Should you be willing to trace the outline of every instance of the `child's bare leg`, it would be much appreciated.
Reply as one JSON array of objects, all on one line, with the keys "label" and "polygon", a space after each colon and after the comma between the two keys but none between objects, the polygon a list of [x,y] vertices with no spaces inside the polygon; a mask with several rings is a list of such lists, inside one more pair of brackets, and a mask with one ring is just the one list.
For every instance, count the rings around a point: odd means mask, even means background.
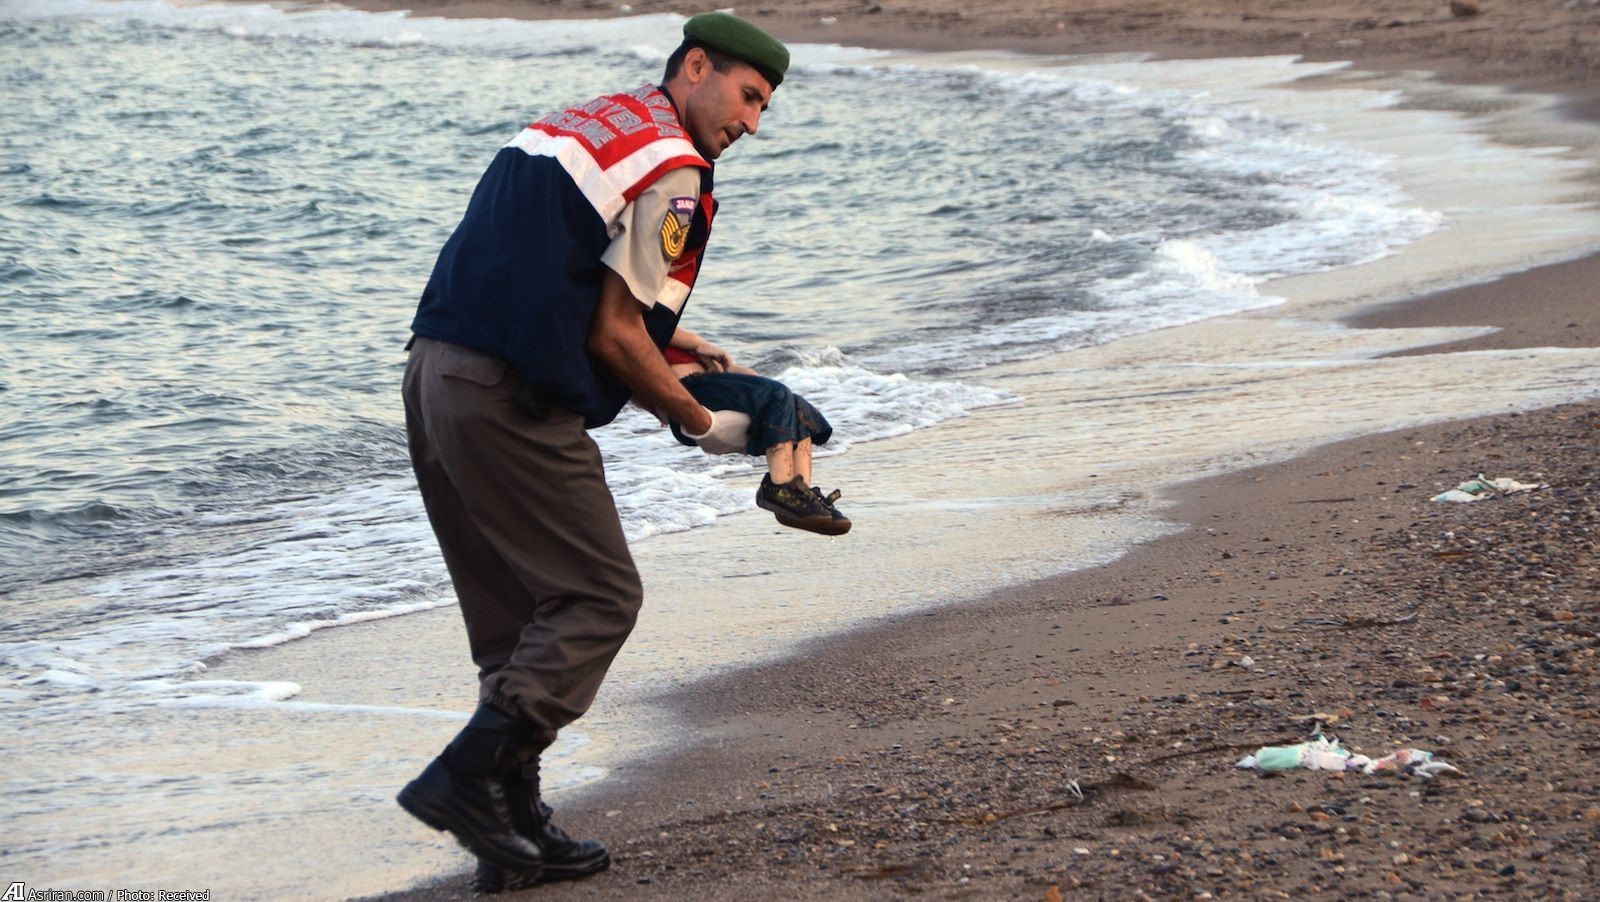
[{"label": "child's bare leg", "polygon": [[795,471],[803,478],[808,486],[813,485],[812,478],[812,454],[813,446],[810,438],[806,438],[795,445],[793,454],[794,466]]},{"label": "child's bare leg", "polygon": [[[757,505],[776,513],[781,524],[830,535],[842,535],[850,530],[852,522],[832,505],[839,495],[838,491],[827,497],[811,485],[812,442],[808,439],[797,443],[779,443],[766,449],[770,483],[765,480],[757,494]],[[798,481],[798,486],[786,485]]]},{"label": "child's bare leg", "polygon": [[797,443],[779,443],[768,448],[765,453],[771,478],[774,483],[787,483],[797,475],[802,477],[807,486],[811,486],[812,462],[812,441],[808,438]]},{"label": "child's bare leg", "polygon": [[[795,446],[787,442],[781,442],[766,449],[765,454],[771,480],[776,484],[784,484],[793,479],[796,474],[797,456]],[[809,452],[805,459],[809,468]]]}]

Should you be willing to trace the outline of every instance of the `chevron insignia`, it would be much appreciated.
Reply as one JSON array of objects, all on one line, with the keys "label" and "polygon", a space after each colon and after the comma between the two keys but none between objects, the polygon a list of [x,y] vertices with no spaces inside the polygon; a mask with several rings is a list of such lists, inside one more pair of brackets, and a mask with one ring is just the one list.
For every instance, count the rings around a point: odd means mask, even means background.
[{"label": "chevron insignia", "polygon": [[660,230],[663,254],[670,260],[676,260],[684,251],[687,241],[689,230],[688,225],[680,220],[677,215],[669,211],[664,218]]},{"label": "chevron insignia", "polygon": [[668,260],[676,260],[683,252],[686,246],[691,221],[698,201],[692,197],[673,197],[668,204],[668,211],[665,216],[661,227],[662,249]]}]

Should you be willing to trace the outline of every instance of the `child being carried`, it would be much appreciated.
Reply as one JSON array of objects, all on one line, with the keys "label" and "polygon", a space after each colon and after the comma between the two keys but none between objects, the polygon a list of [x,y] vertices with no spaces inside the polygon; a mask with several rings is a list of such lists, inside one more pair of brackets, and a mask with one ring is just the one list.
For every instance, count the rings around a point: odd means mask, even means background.
[{"label": "child being carried", "polygon": [[[662,353],[686,390],[708,410],[735,410],[751,418],[745,454],[766,457],[768,470],[757,493],[757,505],[774,513],[780,524],[827,535],[841,535],[851,530],[851,521],[833,505],[841,495],[840,491],[827,494],[812,486],[812,446],[827,443],[833,430],[820,411],[781,382],[758,375],[750,368],[734,365],[725,350],[680,326]],[[680,444],[697,446],[674,421],[670,427]]]}]

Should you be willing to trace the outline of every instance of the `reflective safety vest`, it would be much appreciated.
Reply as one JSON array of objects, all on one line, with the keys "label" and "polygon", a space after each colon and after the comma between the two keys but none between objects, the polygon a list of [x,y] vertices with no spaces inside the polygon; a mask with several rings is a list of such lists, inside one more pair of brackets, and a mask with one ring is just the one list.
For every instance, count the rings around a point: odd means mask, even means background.
[{"label": "reflective safety vest", "polygon": [[631,92],[604,96],[530,124],[500,150],[480,180],[459,225],[441,250],[412,324],[413,333],[450,342],[504,358],[538,394],[583,416],[589,428],[610,422],[631,397],[631,390],[587,353],[586,344],[605,268],[600,256],[622,231],[621,217],[626,206],[665,173],[685,166],[701,170],[700,199],[660,297],[646,299],[645,326],[659,349],[667,345],[698,275],[716,206],[712,193],[712,164],[695,150],[668,95],[648,84]]}]

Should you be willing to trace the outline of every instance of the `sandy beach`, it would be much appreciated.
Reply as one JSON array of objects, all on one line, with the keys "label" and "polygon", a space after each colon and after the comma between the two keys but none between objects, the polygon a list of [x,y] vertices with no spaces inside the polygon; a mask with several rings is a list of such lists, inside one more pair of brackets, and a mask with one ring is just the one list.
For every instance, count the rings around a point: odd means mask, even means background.
[{"label": "sandy beach", "polygon": [[[616,867],[548,897],[1077,898],[1152,895],[1593,896],[1600,822],[1596,779],[1596,434],[1600,412],[1600,0],[1485,1],[1479,16],[1452,16],[1447,0],[1356,1],[1328,10],[1285,1],[767,0],[739,10],[792,42],[795,65],[759,130],[718,166],[718,240],[687,324],[814,400],[836,428],[816,471],[856,524],[833,540],[783,527],[753,504],[760,463],[700,455],[633,410],[595,434],[647,601],[595,704],[543,756],[545,791],[567,829],[608,842]],[[686,7],[646,0],[0,0],[1,104],[12,123],[0,210],[0,286],[14,299],[0,432],[0,718],[6,721],[9,877],[34,891],[208,892],[210,898],[463,898],[471,856],[395,806],[395,795],[462,726],[477,700],[462,618],[414,483],[397,392],[415,297],[487,158],[534,115],[658,75]],[[1426,748],[1460,770],[1440,777],[1239,770],[1242,755],[1323,732],[1365,756]],[[1461,505],[1430,499],[1479,474],[1531,483],[1533,490]]]},{"label": "sandy beach", "polygon": [[[680,700],[681,715],[700,725],[706,742],[662,763],[617,773],[571,817],[574,828],[608,836],[620,859],[613,870],[581,885],[539,889],[541,897],[859,898],[930,893],[939,898],[1043,898],[1051,887],[1088,896],[1301,893],[1585,895],[1595,880],[1596,785],[1584,760],[1600,743],[1594,715],[1597,623],[1593,444],[1600,421],[1591,405],[1379,435],[1328,447],[1295,461],[1185,486],[1178,515],[1193,528],[1105,567],[817,645],[790,663],[711,681]],[[1316,721],[1365,750],[1430,747],[1464,771],[1435,780],[1295,771],[1268,779],[1227,766],[1261,744],[1299,741]],[[1487,468],[1551,482],[1550,489],[1476,505],[1444,506],[1426,500],[1465,472]],[[395,898],[465,898],[458,880]]]},{"label": "sandy beach", "polygon": [[[1587,761],[1600,749],[1595,693],[1600,622],[1598,406],[1588,403],[1390,431],[1326,445],[1293,460],[1184,484],[1172,493],[1177,534],[1143,546],[1115,562],[813,643],[789,659],[727,674],[658,699],[698,740],[662,758],[615,769],[562,813],[569,831],[605,838],[617,859],[611,871],[577,885],[541,887],[541,898],[872,898],[914,894],[946,899],[1310,894],[1588,896],[1600,880],[1600,788]],[[1358,1],[1314,13],[1288,2],[999,3],[775,0],[740,10],[789,39],[939,50],[980,48],[1052,53],[1151,51],[1165,56],[1299,54],[1381,70],[1429,70],[1460,82],[1553,92],[1581,119],[1600,109],[1600,4],[1485,2],[1483,15],[1457,20],[1443,3]],[[1345,323],[1361,330],[1493,326],[1487,335],[1398,353],[1430,356],[1525,348],[1594,348],[1600,340],[1600,257],[1586,257],[1352,313]],[[1406,746],[1433,750],[1463,771],[1434,780],[1294,771],[1265,777],[1230,766],[1260,745],[1299,742],[1320,727],[1374,757]],[[617,12],[612,3],[416,2],[351,4],[431,15],[593,17]],[[1543,489],[1474,504],[1438,504],[1429,498],[1479,473],[1545,484]],[[386,899],[465,898],[464,874]],[[632,13],[695,10],[643,0]]]},{"label": "sandy beach", "polygon": [[[1600,621],[1596,445],[1600,408],[1591,403],[1379,434],[1323,447],[1291,461],[1179,486],[1171,517],[1188,528],[1109,564],[811,645],[784,663],[728,674],[662,699],[701,740],[662,760],[615,770],[564,816],[573,831],[606,837],[618,858],[613,870],[578,885],[540,887],[539,898],[869,898],[925,894],[940,898],[1096,897],[1291,894],[1586,896],[1597,877],[1598,789],[1586,761],[1600,746],[1595,710]],[[1411,746],[1432,750],[1463,771],[1434,780],[1294,771],[1265,777],[1230,766],[1261,745],[1296,743],[1319,727],[1372,756]],[[1589,261],[1538,269],[1369,316],[1447,318],[1454,299],[1511,288],[1577,298],[1541,309],[1556,327],[1519,326],[1529,345],[1555,345],[1595,326],[1592,300],[1567,279]],[[1477,472],[1549,484],[1536,491],[1463,506],[1428,500]],[[391,899],[468,898],[464,874]]]}]

